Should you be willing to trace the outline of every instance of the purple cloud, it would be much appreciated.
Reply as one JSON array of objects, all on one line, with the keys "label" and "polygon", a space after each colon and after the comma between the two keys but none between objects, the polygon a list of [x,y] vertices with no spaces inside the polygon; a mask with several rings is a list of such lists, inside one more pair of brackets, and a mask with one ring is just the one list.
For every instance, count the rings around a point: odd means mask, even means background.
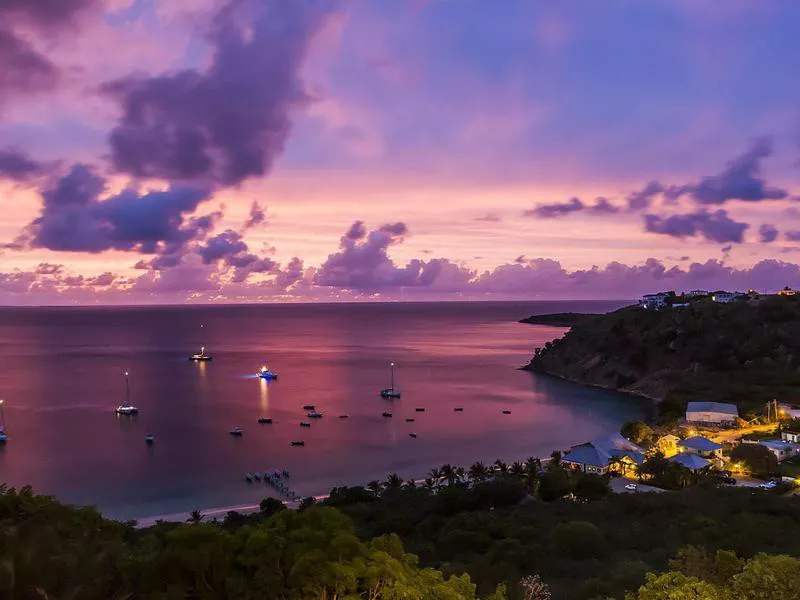
[{"label": "purple cloud", "polygon": [[502,219],[497,213],[489,212],[474,219],[475,221],[490,222],[500,222]]},{"label": "purple cloud", "polygon": [[272,259],[259,257],[250,252],[247,244],[242,238],[241,234],[229,229],[208,239],[205,244],[196,249],[204,264],[209,264],[219,262],[226,266],[234,269],[234,281],[240,282],[245,281],[251,273],[268,273],[278,266]]},{"label": "purple cloud", "polygon": [[627,198],[628,210],[634,212],[649,208],[655,196],[665,191],[664,187],[660,182],[653,180],[648,183],[642,190],[629,194]]},{"label": "purple cloud", "polygon": [[13,148],[7,148],[5,149],[0,149],[0,179],[8,179],[18,182],[24,182],[46,171],[46,166],[34,160],[25,154]]},{"label": "purple cloud", "polygon": [[253,228],[264,223],[266,219],[266,213],[264,207],[260,206],[254,199],[250,207],[248,219],[244,223],[243,229],[246,230]]},{"label": "purple cloud", "polygon": [[599,215],[606,214],[615,214],[620,211],[619,207],[614,205],[605,197],[597,197],[594,204],[586,208],[586,211],[591,214],[595,214]]},{"label": "purple cloud", "polygon": [[784,234],[785,238],[789,241],[800,241],[800,231],[794,230],[790,231],[786,231]]},{"label": "purple cloud", "polygon": [[727,211],[719,209],[713,212],[701,210],[688,214],[681,214],[664,217],[652,214],[646,214],[644,218],[646,231],[680,238],[691,237],[699,235],[710,241],[721,243],[730,242],[742,243],[745,230],[750,226],[745,223],[736,222],[728,216]]},{"label": "purple cloud", "polygon": [[691,187],[691,193],[694,200],[701,204],[722,204],[729,200],[739,200],[753,202],[784,199],[790,196],[785,189],[768,187],[761,174],[761,161],[772,154],[772,144],[768,138],[762,138],[753,142],[752,146],[743,154],[728,162],[724,170],[718,175],[705,177],[697,184]]},{"label": "purple cloud", "polygon": [[778,229],[774,225],[770,224],[764,224],[760,226],[759,231],[760,241],[763,243],[772,243],[777,239],[779,234]]},{"label": "purple cloud", "polygon": [[527,210],[523,212],[523,216],[543,218],[556,218],[584,210],[585,206],[583,202],[578,197],[573,197],[568,201],[563,203],[545,204],[538,205],[532,209]]},{"label": "purple cloud", "polygon": [[187,242],[208,232],[214,222],[214,216],[185,219],[185,214],[193,212],[201,202],[209,198],[208,190],[198,188],[174,186],[165,191],[153,191],[142,194],[130,189],[102,200],[100,198],[106,187],[106,182],[89,167],[80,164],[72,167],[69,173],[59,179],[50,187],[42,192],[43,204],[41,215],[29,224],[22,236],[29,246],[62,251],[99,252],[110,249],[133,250],[144,253],[171,253]]},{"label": "purple cloud", "polygon": [[274,0],[230,0],[216,13],[208,38],[214,49],[213,61],[207,71],[186,70],[154,77],[132,76],[105,84],[104,90],[121,102],[123,114],[120,122],[110,134],[113,164],[118,170],[142,177],[200,181],[235,186],[250,177],[266,175],[283,149],[291,129],[290,110],[308,103],[310,99],[299,78],[309,40],[322,24],[325,11],[309,3]]}]

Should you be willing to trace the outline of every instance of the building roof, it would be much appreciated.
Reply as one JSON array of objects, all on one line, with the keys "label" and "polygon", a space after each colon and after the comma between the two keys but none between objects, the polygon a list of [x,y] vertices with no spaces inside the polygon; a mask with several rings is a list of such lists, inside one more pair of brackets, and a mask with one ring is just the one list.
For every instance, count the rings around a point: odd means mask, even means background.
[{"label": "building roof", "polygon": [[762,440],[758,443],[772,450],[783,451],[791,450],[795,448],[795,446],[789,442],[781,440]]},{"label": "building roof", "polygon": [[738,411],[737,406],[733,404],[713,402],[689,402],[687,406],[687,412],[715,412],[729,414],[734,417],[738,416]]},{"label": "building roof", "polygon": [[681,453],[683,454],[678,454],[668,459],[668,461],[680,464],[682,466],[691,470],[699,470],[707,467],[711,465],[711,462],[695,454],[687,453]]},{"label": "building roof", "polygon": [[603,468],[608,466],[612,459],[628,456],[638,464],[642,464],[645,459],[644,451],[641,447],[626,439],[619,434],[615,433],[604,438],[598,438],[589,442],[573,447],[561,460]]},{"label": "building roof", "polygon": [[694,436],[680,441],[677,445],[685,448],[689,448],[695,450],[709,452],[722,449],[722,445],[712,441],[702,436]]}]

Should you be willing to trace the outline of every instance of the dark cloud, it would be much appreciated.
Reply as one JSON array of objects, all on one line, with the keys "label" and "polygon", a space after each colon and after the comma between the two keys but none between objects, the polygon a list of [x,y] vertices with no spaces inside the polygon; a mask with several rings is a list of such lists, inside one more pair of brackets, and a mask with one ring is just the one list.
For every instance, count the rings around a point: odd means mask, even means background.
[{"label": "dark cloud", "polygon": [[[59,84],[60,72],[57,66],[48,58],[36,50],[29,40],[27,35],[32,31],[38,32],[49,44],[60,33],[75,26],[78,16],[100,2],[94,0],[0,0],[0,106],[12,96],[29,94],[51,90]],[[25,35],[19,32],[20,25],[25,31]]]},{"label": "dark cloud", "polygon": [[772,243],[777,239],[779,234],[778,229],[774,225],[770,224],[764,224],[760,226],[759,231],[760,241],[763,243]]},{"label": "dark cloud", "polygon": [[523,264],[528,261],[524,255],[519,255],[519,256],[515,258],[514,263],[519,264]]},{"label": "dark cloud", "polygon": [[556,218],[584,210],[585,206],[583,202],[578,197],[573,197],[568,201],[563,203],[545,204],[537,205],[535,208],[524,211],[523,216],[543,218]]},{"label": "dark cloud", "polygon": [[478,221],[487,222],[499,222],[503,219],[496,213],[489,212],[481,216],[475,218],[474,220]]},{"label": "dark cloud", "polygon": [[185,215],[194,211],[200,203],[209,198],[209,191],[201,188],[174,186],[165,191],[151,191],[143,194],[129,189],[100,200],[107,183],[89,167],[80,164],[72,167],[68,174],[60,178],[42,192],[43,204],[41,215],[28,226],[22,237],[29,246],[61,251],[99,252],[110,249],[133,250],[144,253],[172,253],[189,241],[206,234],[215,222],[214,215],[186,219]]},{"label": "dark cloud", "polygon": [[769,200],[786,199],[789,195],[785,189],[768,187],[761,174],[761,161],[772,154],[772,145],[770,139],[763,138],[753,142],[750,148],[743,154],[728,162],[724,170],[718,175],[705,177],[697,184],[690,188],[693,199],[700,204],[722,204],[729,200],[739,200],[751,202]]},{"label": "dark cloud", "polygon": [[800,231],[794,230],[792,231],[786,231],[784,234],[785,238],[789,241],[800,241]]},{"label": "dark cloud", "polygon": [[724,246],[721,248],[721,252],[726,255],[730,253],[733,247],[731,244],[727,244],[729,245]]},{"label": "dark cloud", "polygon": [[305,57],[309,40],[322,24],[325,12],[318,3],[290,2],[279,0],[230,0],[216,13],[208,38],[214,49],[213,59],[207,71],[186,70],[154,77],[132,76],[105,84],[104,90],[121,102],[123,115],[120,122],[110,134],[113,163],[117,169],[136,176],[209,182],[226,185],[238,184],[248,178],[267,174],[282,151],[291,129],[290,110],[307,103],[309,98],[299,78],[299,72]]},{"label": "dark cloud", "polygon": [[594,214],[615,214],[619,212],[619,207],[615,206],[605,197],[599,197],[595,199],[595,204],[587,207],[587,212]]},{"label": "dark cloud", "polygon": [[363,239],[366,235],[366,228],[363,222],[359,220],[354,222],[349,228],[345,234],[342,243],[344,243],[344,239],[351,240],[355,241]]},{"label": "dark cloud", "polygon": [[254,200],[251,205],[248,218],[244,224],[243,228],[246,230],[256,227],[264,223],[266,219],[266,214],[265,209]]},{"label": "dark cloud", "polygon": [[11,148],[0,149],[0,179],[8,179],[18,182],[24,182],[44,173],[48,168],[44,165],[34,160],[27,155],[18,150]]},{"label": "dark cloud", "polygon": [[659,194],[664,192],[664,187],[660,182],[653,180],[648,183],[642,190],[629,194],[627,198],[628,211],[635,212],[649,208],[654,198]]},{"label": "dark cloud", "polygon": [[35,269],[35,273],[38,275],[57,275],[62,273],[63,269],[63,265],[58,264],[44,263],[40,263]]},{"label": "dark cloud", "polygon": [[205,244],[198,247],[197,251],[204,264],[209,264],[219,262],[226,266],[234,269],[234,281],[240,282],[246,280],[251,273],[264,273],[272,271],[277,267],[277,263],[268,258],[260,257],[250,252],[248,246],[242,238],[241,234],[232,230],[226,230],[208,239]]},{"label": "dark cloud", "polygon": [[736,222],[728,216],[727,211],[719,209],[713,212],[701,210],[688,214],[681,214],[664,217],[648,213],[644,218],[646,231],[679,238],[692,237],[699,235],[710,241],[721,243],[729,242],[742,243],[745,230],[750,226],[745,223]]}]

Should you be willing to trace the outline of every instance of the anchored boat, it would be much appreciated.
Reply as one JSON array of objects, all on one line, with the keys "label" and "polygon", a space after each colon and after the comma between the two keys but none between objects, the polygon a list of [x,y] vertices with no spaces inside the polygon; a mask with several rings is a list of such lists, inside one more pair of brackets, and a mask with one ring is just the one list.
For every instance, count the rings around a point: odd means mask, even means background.
[{"label": "anchored boat", "polygon": [[380,393],[381,397],[386,398],[401,398],[401,391],[395,388],[394,377],[394,362],[390,362],[391,378],[391,384],[389,388],[382,389]]},{"label": "anchored boat", "polygon": [[123,374],[125,375],[126,391],[126,397],[125,402],[117,407],[116,412],[119,415],[135,415],[139,413],[139,409],[131,404],[130,399],[130,395],[129,374],[127,371]]}]

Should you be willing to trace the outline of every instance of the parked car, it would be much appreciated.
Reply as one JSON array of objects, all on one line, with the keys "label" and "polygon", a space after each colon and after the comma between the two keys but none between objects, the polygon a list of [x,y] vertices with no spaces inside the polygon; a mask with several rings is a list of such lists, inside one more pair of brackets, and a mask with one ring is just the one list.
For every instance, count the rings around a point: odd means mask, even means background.
[{"label": "parked car", "polygon": [[777,483],[773,481],[768,481],[763,483],[759,484],[759,488],[764,489],[771,489],[775,487],[776,487]]},{"label": "parked car", "polygon": [[624,486],[626,490],[635,491],[637,490],[637,484],[633,483],[629,483]]}]

